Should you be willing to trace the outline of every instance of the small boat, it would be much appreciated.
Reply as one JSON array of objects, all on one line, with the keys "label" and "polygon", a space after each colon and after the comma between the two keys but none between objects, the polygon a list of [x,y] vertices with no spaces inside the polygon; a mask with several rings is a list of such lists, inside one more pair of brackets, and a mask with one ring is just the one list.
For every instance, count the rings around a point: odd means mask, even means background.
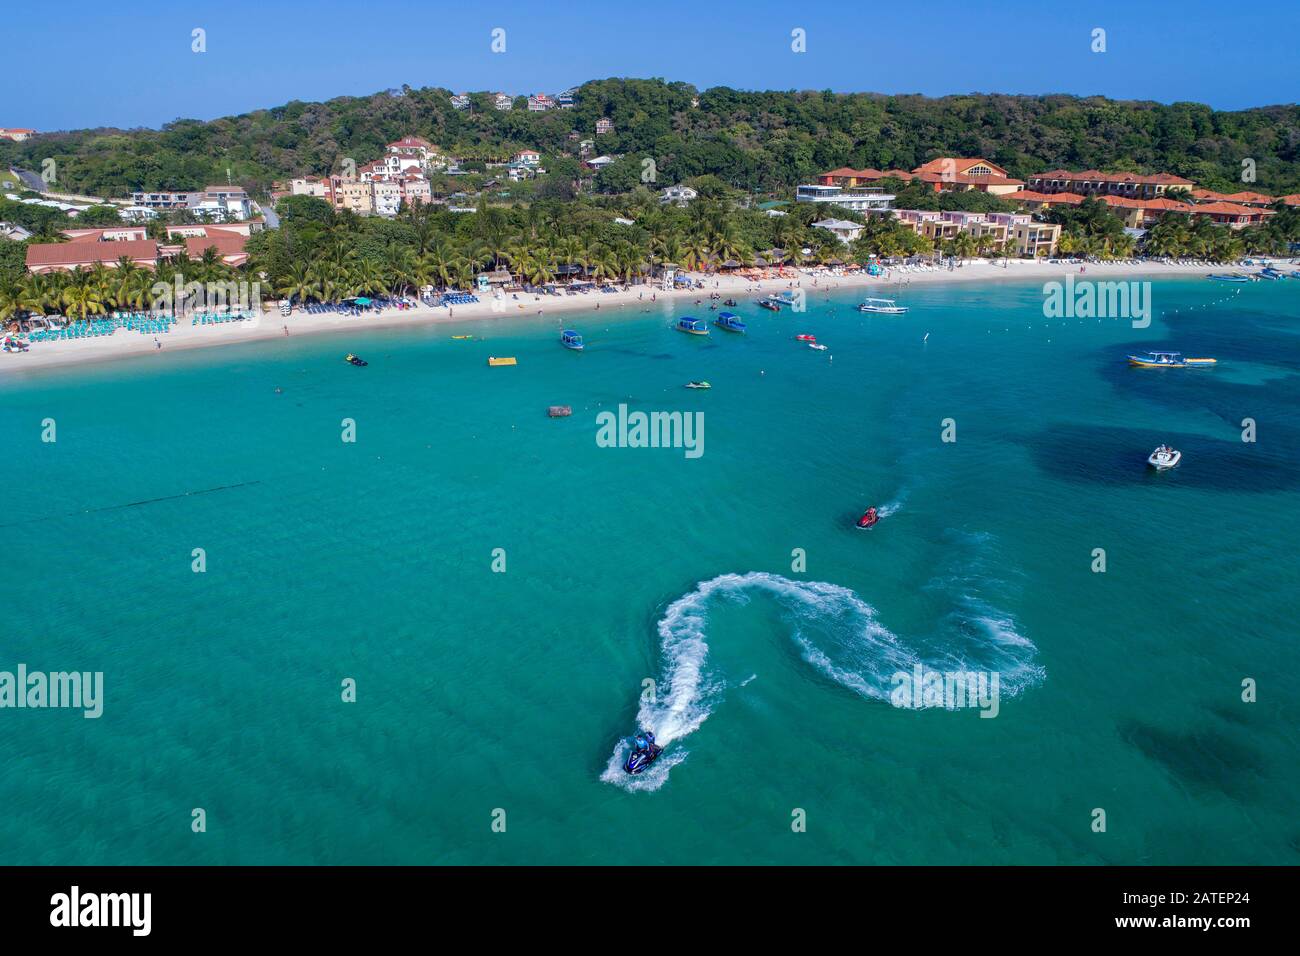
[{"label": "small boat", "polygon": [[451,336],[451,340],[469,340],[474,338],[474,336],[469,334],[463,335],[455,335]]},{"label": "small boat", "polygon": [[817,341],[815,335],[809,334],[796,334],[795,339],[799,341],[814,343]]},{"label": "small boat", "polygon": [[825,344],[815,343],[817,342],[812,342],[807,344],[810,349],[821,351],[825,351],[829,348]]},{"label": "small boat", "polygon": [[583,338],[579,333],[573,330],[563,330],[561,334],[561,342],[564,347],[571,350],[582,351],[584,348]]},{"label": "small boat", "polygon": [[782,306],[780,302],[771,298],[765,298],[759,300],[757,304],[762,308],[776,312],[780,312]]},{"label": "small boat", "polygon": [[1177,466],[1181,459],[1181,451],[1163,444],[1154,450],[1148,458],[1148,465],[1160,472],[1171,469]]},{"label": "small boat", "polygon": [[499,357],[489,356],[487,362],[490,367],[507,366],[513,366],[517,365],[517,361],[515,357]]},{"label": "small boat", "polygon": [[367,361],[352,353],[345,356],[345,361],[357,367],[363,367],[368,365]]},{"label": "small boat", "polygon": [[1203,367],[1217,364],[1217,360],[1213,358],[1185,358],[1181,353],[1175,352],[1154,351],[1146,353],[1126,356],[1130,366],[1147,368],[1166,367],[1176,368],[1195,367]]},{"label": "small boat", "polygon": [[868,529],[874,526],[879,520],[879,515],[877,510],[874,506],[867,509],[857,522],[856,527],[860,529]]},{"label": "small boat", "polygon": [[554,405],[548,407],[547,413],[550,418],[568,417],[572,415],[572,407],[567,405]]},{"label": "small boat", "polygon": [[1207,280],[1239,283],[1247,283],[1251,281],[1249,277],[1241,274],[1208,274]]},{"label": "small boat", "polygon": [[678,319],[676,325],[677,330],[688,334],[706,336],[709,334],[706,323],[702,320],[687,316]]},{"label": "small boat", "polygon": [[898,306],[895,300],[883,298],[867,298],[858,306],[858,310],[863,312],[887,314],[902,314],[908,311],[907,307]]},{"label": "small boat", "polygon": [[686,384],[685,388],[696,389],[711,389],[711,384],[706,381],[691,381]]},{"label": "small boat", "polygon": [[726,331],[734,332],[742,334],[746,332],[746,325],[738,316],[730,312],[721,312],[714,321],[714,325]]}]

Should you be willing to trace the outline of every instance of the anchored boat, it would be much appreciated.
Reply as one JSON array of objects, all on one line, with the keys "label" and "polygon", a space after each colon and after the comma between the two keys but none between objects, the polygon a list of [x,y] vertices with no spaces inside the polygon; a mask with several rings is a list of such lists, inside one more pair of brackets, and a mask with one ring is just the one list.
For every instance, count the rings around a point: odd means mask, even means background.
[{"label": "anchored boat", "polygon": [[746,331],[746,325],[738,316],[730,312],[721,312],[714,321],[714,325],[726,331],[734,332],[744,334]]},{"label": "anchored boat", "polygon": [[573,330],[563,330],[561,334],[561,342],[564,347],[571,350],[582,351],[584,348],[583,338],[579,333]]},{"label": "anchored boat", "polygon": [[687,316],[678,319],[676,325],[677,330],[694,335],[707,336],[709,333],[706,323],[702,320]]},{"label": "anchored boat", "polygon": [[490,367],[507,366],[513,366],[517,364],[516,357],[499,357],[489,356],[487,362]]},{"label": "anchored boat", "polygon": [[858,310],[863,312],[887,314],[902,314],[908,311],[907,307],[898,306],[895,300],[884,298],[867,298],[858,306]]}]

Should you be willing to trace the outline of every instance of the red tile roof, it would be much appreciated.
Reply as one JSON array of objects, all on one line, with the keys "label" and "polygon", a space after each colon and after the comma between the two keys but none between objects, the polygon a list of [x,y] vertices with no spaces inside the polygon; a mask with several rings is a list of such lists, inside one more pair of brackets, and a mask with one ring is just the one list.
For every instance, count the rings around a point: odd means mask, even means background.
[{"label": "red tile roof", "polygon": [[1161,173],[1146,175],[1127,172],[1107,173],[1096,170],[1088,170],[1076,172],[1060,169],[1034,174],[1030,179],[1051,179],[1076,180],[1121,183],[1185,186],[1193,186],[1191,181],[1166,173]]},{"label": "red tile roof", "polygon": [[57,267],[71,268],[77,265],[92,265],[96,263],[113,264],[120,258],[124,256],[135,262],[155,262],[158,255],[158,244],[152,240],[131,240],[107,242],[75,242],[28,245],[26,253],[26,263],[29,269]]}]

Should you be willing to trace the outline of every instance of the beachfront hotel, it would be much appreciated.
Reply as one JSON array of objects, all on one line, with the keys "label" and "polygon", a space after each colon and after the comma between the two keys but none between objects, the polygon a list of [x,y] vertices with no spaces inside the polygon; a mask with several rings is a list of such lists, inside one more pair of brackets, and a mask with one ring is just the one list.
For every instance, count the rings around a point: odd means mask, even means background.
[{"label": "beachfront hotel", "polygon": [[[1205,217],[1216,223],[1239,229],[1261,224],[1273,211],[1259,206],[1219,201],[1211,201],[1187,203],[1161,196],[1143,199],[1105,194],[1093,194],[1095,198],[1109,207],[1111,212],[1118,216],[1127,228],[1148,229],[1168,213]],[[1076,193],[1041,193],[1034,191],[1024,191],[1012,197],[1027,208],[1036,211],[1043,211],[1058,206],[1078,206],[1090,197]]]},{"label": "beachfront hotel", "polygon": [[233,267],[244,265],[248,260],[246,241],[249,235],[262,229],[265,224],[259,220],[220,226],[188,225],[167,227],[167,240],[160,242],[149,238],[145,226],[130,226],[99,228],[75,228],[62,231],[68,242],[30,244],[26,251],[26,267],[32,274],[41,274],[102,266],[115,269],[123,258],[133,265],[153,269],[162,261],[175,259],[183,253],[191,259],[201,259],[209,249],[214,249],[223,263]]},{"label": "beachfront hotel", "polygon": [[22,142],[37,134],[36,130],[28,128],[0,128],[0,138],[7,139],[16,142]]}]

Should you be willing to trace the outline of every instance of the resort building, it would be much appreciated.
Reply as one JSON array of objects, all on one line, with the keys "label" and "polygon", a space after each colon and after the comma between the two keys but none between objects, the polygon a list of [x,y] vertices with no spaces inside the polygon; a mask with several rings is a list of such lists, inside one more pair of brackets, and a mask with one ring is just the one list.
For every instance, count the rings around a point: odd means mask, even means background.
[{"label": "resort building", "polygon": [[595,135],[600,136],[614,133],[614,124],[608,118],[600,118],[595,125]]},{"label": "resort building", "polygon": [[555,102],[546,93],[537,93],[528,97],[527,109],[532,112],[540,112],[547,111],[555,107]]},{"label": "resort building", "polygon": [[1193,202],[1199,204],[1223,202],[1260,208],[1268,208],[1277,202],[1277,198],[1261,193],[1248,191],[1226,194],[1203,189],[1193,189],[1192,194]]},{"label": "resort building", "polygon": [[452,95],[450,99],[452,107],[458,110],[462,110],[469,109],[471,105],[471,98],[466,94],[462,93]]},{"label": "resort building", "polygon": [[885,210],[890,208],[895,196],[878,188],[847,190],[839,186],[813,184],[797,186],[796,202],[824,203],[844,209],[863,212]]},{"label": "resort building", "polygon": [[6,139],[17,142],[22,142],[37,134],[37,130],[26,128],[0,128],[0,138]]},{"label": "resort building", "polygon": [[540,164],[541,155],[538,151],[529,149],[521,150],[515,154],[512,161],[517,164],[529,166],[536,166]]},{"label": "resort building", "polygon": [[1076,172],[1058,169],[1029,177],[1027,184],[1029,190],[1043,194],[1070,193],[1081,195],[1109,195],[1127,198],[1150,199],[1159,197],[1170,188],[1192,189],[1194,185],[1192,181],[1166,173],[1146,175],[1125,172],[1117,173],[1107,173],[1095,170]]},{"label": "resort building", "polygon": [[402,198],[402,186],[400,181],[386,179],[373,182],[371,186],[373,193],[373,207],[375,214],[383,216],[396,216],[400,209]]},{"label": "resort building", "polygon": [[[73,228],[61,230],[61,234],[71,241],[78,242],[113,242],[140,241],[148,239],[148,232],[146,226],[133,226],[129,225],[120,227],[96,228]],[[199,226],[193,228],[201,230],[207,227]]]},{"label": "resort building", "polygon": [[20,225],[4,222],[0,222],[0,237],[6,240],[17,241],[21,242],[31,238],[32,234],[30,231]]},{"label": "resort building", "polygon": [[602,155],[586,161],[586,165],[593,170],[600,170],[613,163],[614,159],[607,155]]},{"label": "resort building", "polygon": [[1018,254],[1022,257],[1034,258],[1055,256],[1062,229],[1061,225],[1031,222],[1014,224],[1010,230],[1010,238],[1015,244]]},{"label": "resort building", "polygon": [[513,107],[513,99],[505,93],[496,93],[493,98],[493,104],[496,110],[501,111],[510,111]]},{"label": "resort building", "polygon": [[667,187],[661,193],[661,203],[670,203],[680,206],[684,206],[699,196],[697,190],[684,185],[679,184]]},{"label": "resort building", "polygon": [[[1205,216],[1218,223],[1238,229],[1261,223],[1273,213],[1270,209],[1220,201],[1196,203],[1184,203],[1161,196],[1153,198],[1141,199],[1102,194],[1094,197],[1109,207],[1111,212],[1120,218],[1127,229],[1148,229],[1169,212],[1191,216]],[[1028,208],[1041,211],[1057,206],[1077,206],[1088,197],[1075,193],[1059,193],[1053,194],[1025,191],[1012,197]]]},{"label": "resort building", "polygon": [[849,243],[857,239],[861,234],[864,228],[862,224],[851,221],[831,218],[818,221],[813,223],[813,228],[824,229],[831,232],[844,243]]},{"label": "resort building", "polygon": [[400,180],[401,193],[402,199],[407,205],[426,204],[432,202],[432,191],[429,182],[422,177],[414,176],[409,176]]},{"label": "resort building", "polygon": [[912,177],[933,186],[935,191],[980,191],[996,195],[1005,195],[1022,190],[1025,185],[1024,181],[1009,177],[1006,170],[982,158],[965,158],[941,157],[923,164],[912,171]]},{"label": "resort building", "polygon": [[372,186],[370,183],[338,177],[332,177],[332,194],[334,207],[340,210],[347,209],[359,214],[371,214],[374,210]]},{"label": "resort building", "polygon": [[232,186],[209,186],[201,191],[137,191],[132,194],[132,205],[142,210],[165,211],[176,211],[183,210],[218,221],[231,220],[246,220],[252,217],[252,202],[243,188]]},{"label": "resort building", "polygon": [[99,265],[115,269],[122,258],[135,265],[153,268],[159,259],[158,245],[154,240],[145,239],[105,242],[89,241],[29,244],[26,250],[26,267],[33,274],[42,274],[61,271],[70,271],[78,268],[89,269]]},{"label": "resort building", "polygon": [[562,109],[573,109],[576,105],[576,90],[569,89],[557,94],[554,98],[555,104]]}]

